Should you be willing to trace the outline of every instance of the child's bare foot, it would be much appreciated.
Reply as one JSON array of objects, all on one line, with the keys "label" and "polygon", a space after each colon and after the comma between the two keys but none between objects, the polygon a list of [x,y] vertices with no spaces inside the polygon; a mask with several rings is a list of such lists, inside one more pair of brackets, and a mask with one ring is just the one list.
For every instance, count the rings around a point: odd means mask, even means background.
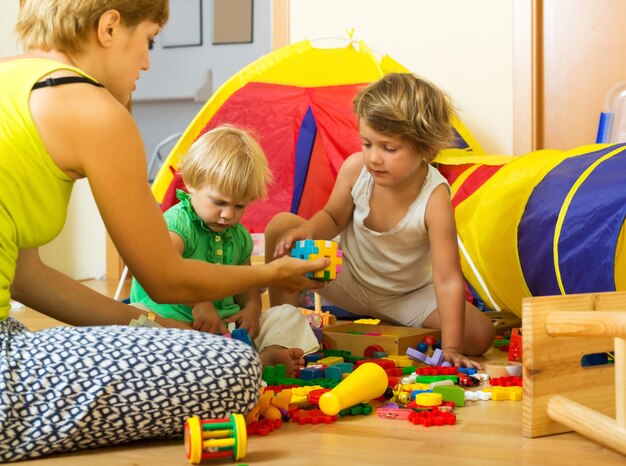
[{"label": "child's bare foot", "polygon": [[271,345],[264,348],[259,354],[263,366],[271,366],[279,364],[285,365],[287,376],[294,376],[297,372],[298,368],[304,367],[304,351],[300,348],[287,348],[277,345]]}]

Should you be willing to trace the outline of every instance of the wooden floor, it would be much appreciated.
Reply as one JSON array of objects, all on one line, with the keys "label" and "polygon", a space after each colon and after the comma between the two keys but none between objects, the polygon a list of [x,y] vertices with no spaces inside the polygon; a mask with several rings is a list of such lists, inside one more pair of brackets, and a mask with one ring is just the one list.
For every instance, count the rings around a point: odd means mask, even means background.
[{"label": "wooden floor", "polygon": [[[535,439],[523,438],[521,430],[522,402],[508,401],[469,402],[465,407],[456,409],[457,425],[425,428],[413,425],[407,421],[380,419],[374,415],[342,418],[334,424],[317,426],[286,424],[266,437],[251,436],[248,440],[248,453],[245,459],[238,462],[223,460],[205,460],[203,464],[212,465],[241,464],[283,466],[344,465],[376,466],[385,465],[532,465],[626,465],[626,458],[575,433],[570,433]],[[22,465],[63,466],[104,466],[183,465],[187,464],[182,440],[141,442],[119,447],[105,448],[16,463]],[[11,313],[33,331],[56,324],[52,320],[28,309]],[[100,281],[86,284],[112,297],[117,284]],[[503,360],[503,352],[491,349],[484,360]]]}]

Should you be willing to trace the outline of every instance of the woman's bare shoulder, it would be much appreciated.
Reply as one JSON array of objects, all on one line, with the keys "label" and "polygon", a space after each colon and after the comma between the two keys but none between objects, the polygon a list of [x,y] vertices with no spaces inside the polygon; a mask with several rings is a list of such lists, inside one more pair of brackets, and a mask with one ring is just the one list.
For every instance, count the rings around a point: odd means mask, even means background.
[{"label": "woman's bare shoulder", "polygon": [[79,83],[38,89],[32,92],[30,103],[31,113],[46,149],[57,165],[71,177],[84,177],[84,157],[105,156],[109,159],[128,150],[143,152],[143,147],[138,130],[128,110],[123,106],[105,89],[86,83]]}]

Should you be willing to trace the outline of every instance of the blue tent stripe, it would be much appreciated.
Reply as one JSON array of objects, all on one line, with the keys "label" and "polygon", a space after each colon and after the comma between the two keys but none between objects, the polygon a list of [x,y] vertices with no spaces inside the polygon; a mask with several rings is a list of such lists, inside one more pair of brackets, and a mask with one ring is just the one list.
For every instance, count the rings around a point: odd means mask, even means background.
[{"label": "blue tent stripe", "polygon": [[312,152],[317,132],[317,125],[313,116],[312,109],[309,107],[302,121],[296,144],[294,175],[294,187],[290,212],[297,213],[303,193],[311,159]]},{"label": "blue tent stripe", "polygon": [[610,146],[593,152],[571,157],[565,160],[553,169],[537,184],[528,200],[521,220],[518,227],[518,250],[520,262],[525,279],[531,295],[538,296],[560,294],[554,265],[553,242],[558,216],[566,197],[574,184],[586,169],[601,157],[616,149],[616,146]]},{"label": "blue tent stripe", "polygon": [[451,128],[453,129],[453,141],[451,145],[451,148],[462,149],[468,149],[470,148],[469,144],[465,140],[458,132],[455,128]]},{"label": "blue tent stripe", "polygon": [[626,169],[626,147],[622,147],[622,151],[601,162],[578,189],[567,212],[558,243],[559,257],[559,265],[564,289],[567,294],[610,291],[616,291],[615,281],[614,264],[618,238],[626,215],[626,190],[614,188],[624,184]]}]

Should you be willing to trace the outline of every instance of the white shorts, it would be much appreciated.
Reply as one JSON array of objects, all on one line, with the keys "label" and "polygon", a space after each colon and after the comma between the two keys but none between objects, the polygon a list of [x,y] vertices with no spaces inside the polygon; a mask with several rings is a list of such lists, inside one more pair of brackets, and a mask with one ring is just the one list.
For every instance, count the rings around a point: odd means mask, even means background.
[{"label": "white shorts", "polygon": [[319,349],[319,345],[316,337],[307,320],[301,312],[295,307],[285,303],[284,305],[272,307],[263,312],[260,317],[259,334],[254,341],[255,346],[260,353],[267,346],[276,345],[288,348],[301,348],[305,354],[313,353]]},{"label": "white shorts", "polygon": [[389,295],[376,294],[356,281],[353,276],[347,263],[344,262],[341,272],[337,275],[337,279],[321,289],[315,290],[318,294],[339,307],[354,314],[367,315],[402,326],[413,327],[422,327],[424,321],[437,307],[433,284],[431,283],[411,292],[403,294]]}]

